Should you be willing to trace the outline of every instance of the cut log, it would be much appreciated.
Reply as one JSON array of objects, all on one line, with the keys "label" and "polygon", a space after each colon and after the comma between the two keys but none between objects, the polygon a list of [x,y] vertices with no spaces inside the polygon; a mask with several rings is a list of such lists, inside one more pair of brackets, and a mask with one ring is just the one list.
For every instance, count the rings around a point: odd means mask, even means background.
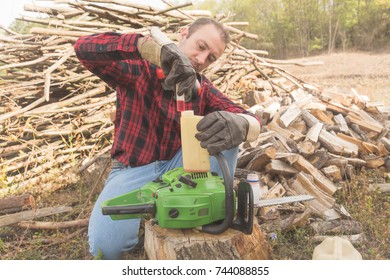
[{"label": "cut log", "polygon": [[[296,159],[297,160],[290,161],[293,166],[300,171],[302,171],[311,175],[312,176],[317,187],[327,194],[332,195],[336,192],[337,189],[336,186],[308,161],[303,157],[299,155]],[[290,160],[295,158],[290,157],[289,160]]]},{"label": "cut log", "polygon": [[337,123],[339,127],[341,132],[347,133],[349,131],[349,127],[348,127],[347,123],[342,114],[337,114],[334,118],[335,122]]},{"label": "cut log", "polygon": [[381,137],[381,142],[389,153],[390,151],[390,140],[387,138],[383,137],[382,139]]},{"label": "cut log", "polygon": [[317,146],[312,143],[314,142],[308,141],[304,141],[299,143],[298,142],[297,148],[299,153],[306,157],[310,156],[310,155],[314,154],[318,147]]},{"label": "cut log", "polygon": [[327,148],[329,152],[339,155],[350,156],[354,156],[358,155],[358,151],[359,149],[357,145],[344,140],[330,133],[323,129],[320,134],[319,136],[319,140],[322,145]]},{"label": "cut log", "polygon": [[294,105],[289,106],[289,107],[284,114],[280,117],[280,121],[284,128],[287,128],[292,123],[301,115],[302,109],[296,105],[292,104]]},{"label": "cut log", "polygon": [[331,220],[336,219],[341,217],[336,213],[338,212],[333,211],[333,207],[335,203],[335,199],[321,190],[312,180],[307,174],[302,172],[297,175],[296,179],[294,179],[290,185],[290,191],[295,195],[299,195],[303,194],[312,195],[316,199],[309,201],[303,203],[311,208],[314,212],[323,217],[327,220]]},{"label": "cut log", "polygon": [[384,159],[382,157],[374,155],[370,154],[372,155],[361,155],[362,159],[366,161],[366,165],[369,169],[370,168],[374,169],[384,165],[385,163]]},{"label": "cut log", "polygon": [[342,174],[340,168],[334,165],[329,165],[331,166],[324,167],[322,170],[322,171],[327,177],[332,179],[333,182],[340,182],[342,179]]},{"label": "cut log", "polygon": [[263,114],[263,118],[265,121],[265,123],[267,123],[272,120],[275,114],[276,114],[280,107],[280,103],[279,102],[275,102],[271,104],[266,108],[264,109]]},{"label": "cut log", "polygon": [[264,150],[272,146],[272,143],[269,143],[262,146],[252,148],[248,148],[239,153],[237,162],[237,166],[238,168],[242,168],[246,167],[251,160],[257,155],[262,153],[266,151]]},{"label": "cut log", "polygon": [[326,114],[330,111],[315,110],[311,110],[311,113],[318,119],[324,123],[330,125],[334,125],[334,123],[332,119],[333,116],[331,117]]},{"label": "cut log", "polygon": [[323,149],[319,149],[312,155],[307,158],[308,160],[315,168],[320,169],[325,165],[329,158],[330,157],[328,152],[327,151]]},{"label": "cut log", "polygon": [[338,133],[337,136],[345,140],[358,146],[359,148],[359,152],[365,154],[371,154],[382,155],[381,152],[377,146],[373,144],[351,137],[342,133]]},{"label": "cut log", "polygon": [[144,246],[146,254],[150,260],[266,260],[271,258],[271,250],[270,246],[267,242],[266,237],[262,232],[255,218],[252,235],[247,235],[239,231],[233,229],[229,229],[223,233],[215,235],[201,232],[191,229],[165,229],[152,224],[150,220],[145,223],[145,241]]},{"label": "cut log", "polygon": [[26,210],[36,209],[35,199],[34,198],[31,194],[27,193],[22,195],[0,199],[0,215],[3,214],[9,214]]},{"label": "cut log", "polygon": [[272,174],[276,174],[289,177],[293,175],[298,173],[298,170],[281,160],[278,160],[274,159],[276,160],[271,160],[271,162],[270,163],[266,165],[265,170],[268,173]]},{"label": "cut log", "polygon": [[7,215],[3,216],[0,217],[0,227],[14,224],[18,223],[22,221],[26,221],[31,220],[37,218],[48,216],[65,212],[68,212],[72,210],[72,207],[62,206],[58,206],[60,207],[52,207],[26,211],[21,212]]},{"label": "cut log", "polygon": [[[261,198],[265,200],[270,199],[279,198],[284,196],[286,192],[286,190],[281,183],[277,183],[276,184],[272,186],[269,190],[269,191]],[[265,216],[266,215],[274,209],[276,209],[276,206],[270,206],[268,207],[261,207],[259,212],[261,216]]]},{"label": "cut log", "polygon": [[315,222],[311,223],[309,227],[317,234],[320,235],[325,235],[332,234],[336,235],[347,234],[358,234],[362,233],[363,230],[361,225],[359,222],[352,220],[333,220],[331,221],[325,221]]},{"label": "cut log", "polygon": [[350,107],[353,100],[353,96],[350,95],[345,92],[342,93],[338,92],[334,89],[327,89],[322,92],[321,96],[324,97],[328,98],[330,100],[336,101],[342,105],[348,107]]},{"label": "cut log", "polygon": [[302,113],[302,117],[308,127],[310,128],[316,124],[319,123],[321,123],[318,119],[307,110],[303,110]]},{"label": "cut log", "polygon": [[381,133],[383,129],[383,125],[382,125],[371,117],[370,115],[366,113],[362,110],[358,111],[354,111],[349,113],[346,118],[346,121],[349,122],[357,124],[362,129],[366,131],[371,131],[376,133],[377,134]]},{"label": "cut log", "polygon": [[315,143],[319,142],[318,141],[318,139],[323,127],[323,123],[319,122],[310,127],[310,128],[306,135],[306,141],[309,140]]},{"label": "cut log", "polygon": [[266,165],[273,159],[275,159],[276,150],[274,146],[269,146],[269,147],[259,150],[256,155],[252,158],[246,167],[246,169],[252,170],[255,171],[263,171]]}]

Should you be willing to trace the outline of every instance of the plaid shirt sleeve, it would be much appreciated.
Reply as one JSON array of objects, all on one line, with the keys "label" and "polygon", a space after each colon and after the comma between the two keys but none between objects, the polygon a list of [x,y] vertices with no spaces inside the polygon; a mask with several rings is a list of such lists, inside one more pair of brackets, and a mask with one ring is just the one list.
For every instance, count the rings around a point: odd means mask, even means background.
[{"label": "plaid shirt sleeve", "polygon": [[[141,57],[137,50],[137,46],[138,38],[142,35],[136,34],[121,34],[113,32],[106,32],[108,33],[90,35],[81,37],[75,43],[74,48],[77,56],[81,63],[90,71],[99,77],[108,84],[113,87],[120,86],[128,86],[135,83],[138,77],[137,75],[131,75],[138,72],[138,68],[142,66]],[[131,65],[128,61],[132,61]]]}]

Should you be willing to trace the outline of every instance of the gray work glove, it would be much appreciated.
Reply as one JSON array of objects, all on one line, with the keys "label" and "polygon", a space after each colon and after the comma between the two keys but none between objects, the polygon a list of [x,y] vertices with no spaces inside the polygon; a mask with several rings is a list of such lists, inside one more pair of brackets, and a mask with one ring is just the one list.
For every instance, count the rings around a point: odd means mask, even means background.
[{"label": "gray work glove", "polygon": [[197,125],[197,129],[199,132],[195,136],[201,143],[201,147],[206,148],[210,155],[215,155],[222,151],[227,150],[239,145],[246,140],[249,127],[249,123],[244,117],[230,112],[222,111],[217,111],[209,114],[202,118]]},{"label": "gray work glove", "polygon": [[184,94],[185,96],[185,100],[191,100],[192,89],[195,85],[196,79],[196,72],[187,56],[179,49],[173,41],[172,41],[156,27],[151,27],[151,37],[143,37],[139,50],[141,57],[162,68],[165,76],[164,84],[164,88],[172,90],[180,96]]}]

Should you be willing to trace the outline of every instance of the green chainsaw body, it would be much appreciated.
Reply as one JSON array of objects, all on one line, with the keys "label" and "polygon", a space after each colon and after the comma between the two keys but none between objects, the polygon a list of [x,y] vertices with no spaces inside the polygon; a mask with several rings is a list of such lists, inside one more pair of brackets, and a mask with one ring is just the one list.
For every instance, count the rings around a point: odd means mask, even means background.
[{"label": "green chainsaw body", "polygon": [[233,189],[233,179],[230,174],[226,159],[219,153],[216,157],[221,168],[223,178],[212,172],[187,172],[181,167],[170,170],[160,178],[146,184],[139,189],[103,202],[102,207],[102,215],[109,215],[114,220],[141,218],[152,218],[154,223],[163,228],[175,228],[179,229],[200,227],[203,232],[214,234],[219,234],[230,228],[236,229],[248,234],[252,233],[253,223],[253,194],[250,184],[242,180],[238,185],[237,196]]},{"label": "green chainsaw body", "polygon": [[[116,205],[119,210],[118,214],[111,214],[110,217],[114,220],[148,217],[151,213],[158,225],[164,228],[191,228],[200,226],[224,219],[225,215],[225,190],[224,183],[222,178],[209,172],[193,173],[185,172],[183,168],[176,168],[164,174],[161,179],[157,179],[134,191],[104,202],[103,209],[109,209],[110,206],[114,211]],[[120,209],[126,209],[127,206],[127,212],[139,210],[145,212],[133,214],[120,214]]]}]

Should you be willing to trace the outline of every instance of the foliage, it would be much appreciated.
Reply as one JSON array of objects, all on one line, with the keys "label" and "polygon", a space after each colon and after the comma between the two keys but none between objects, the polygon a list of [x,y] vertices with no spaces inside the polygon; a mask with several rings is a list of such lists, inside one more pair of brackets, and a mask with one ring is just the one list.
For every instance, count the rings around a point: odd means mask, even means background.
[{"label": "foliage", "polygon": [[242,45],[248,48],[264,49],[268,51],[272,57],[282,58],[294,56],[307,56],[327,51],[331,52],[348,49],[371,50],[386,48],[390,47],[390,2],[385,0],[238,0],[205,0],[197,2],[196,9],[207,9],[215,13],[233,14],[231,21],[247,21],[249,25],[245,31],[258,35],[258,41],[243,40]]}]

